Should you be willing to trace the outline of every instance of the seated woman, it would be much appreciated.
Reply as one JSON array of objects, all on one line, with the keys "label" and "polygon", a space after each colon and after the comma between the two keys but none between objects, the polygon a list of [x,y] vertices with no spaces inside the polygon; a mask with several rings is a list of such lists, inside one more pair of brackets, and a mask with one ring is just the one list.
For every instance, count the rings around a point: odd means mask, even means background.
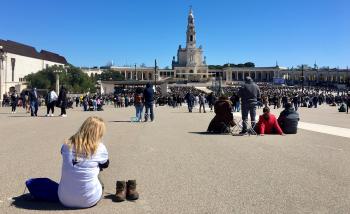
[{"label": "seated woman", "polygon": [[346,104],[344,103],[342,103],[338,109],[339,112],[346,112],[347,111]]},{"label": "seated woman", "polygon": [[207,132],[216,133],[226,133],[230,132],[229,127],[235,126],[234,125],[232,110],[232,104],[226,96],[221,96],[218,101],[214,104],[214,111],[216,115],[215,116],[210,123],[208,127]]},{"label": "seated woman", "polygon": [[284,135],[274,115],[270,113],[270,109],[268,107],[264,107],[263,110],[263,115],[260,115],[259,120],[256,127],[256,132],[262,136],[265,134],[277,134]]},{"label": "seated woman", "polygon": [[280,114],[278,120],[278,122],[284,134],[296,134],[297,132],[298,123],[300,118],[298,112],[295,111],[291,103],[286,103],[285,108]]},{"label": "seated woman", "polygon": [[101,141],[105,131],[105,125],[102,119],[97,117],[89,117],[82,125],[76,134],[74,134],[61,148],[62,159],[63,157],[61,178],[58,189],[58,196],[60,201],[64,206],[78,208],[87,208],[96,205],[102,196],[103,187],[98,177],[99,173],[102,168],[107,168],[109,163],[107,150],[105,146]]}]

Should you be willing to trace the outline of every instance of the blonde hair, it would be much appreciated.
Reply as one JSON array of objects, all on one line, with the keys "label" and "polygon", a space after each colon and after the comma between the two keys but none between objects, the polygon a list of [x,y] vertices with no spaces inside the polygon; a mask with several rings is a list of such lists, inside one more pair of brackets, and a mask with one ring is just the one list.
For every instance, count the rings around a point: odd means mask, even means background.
[{"label": "blonde hair", "polygon": [[86,119],[80,128],[77,133],[70,137],[68,141],[66,141],[66,143],[71,149],[73,148],[75,152],[75,156],[76,158],[81,157],[90,157],[95,154],[99,144],[104,134],[106,129],[105,124],[102,118],[93,116]]}]

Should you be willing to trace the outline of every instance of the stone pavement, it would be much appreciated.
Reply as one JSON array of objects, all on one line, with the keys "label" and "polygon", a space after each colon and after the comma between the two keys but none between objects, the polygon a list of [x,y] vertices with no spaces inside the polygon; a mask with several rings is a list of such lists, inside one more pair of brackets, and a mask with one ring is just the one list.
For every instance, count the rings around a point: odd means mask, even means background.
[{"label": "stone pavement", "polygon": [[[152,123],[130,123],[130,117],[134,115],[134,108],[114,109],[108,106],[104,112],[83,112],[79,109],[68,110],[68,118],[48,118],[44,117],[30,118],[21,110],[16,114],[8,114],[10,108],[0,108],[0,213],[35,213],[39,211],[59,213],[350,213],[350,142],[348,138],[300,129],[297,135],[259,137],[255,136],[208,135],[204,133],[214,113],[187,113],[185,108],[156,107],[156,121]],[[96,206],[90,209],[76,210],[67,209],[57,204],[42,203],[26,201],[23,196],[24,182],[27,178],[48,177],[59,182],[61,163],[60,148],[64,139],[70,137],[90,114],[103,117],[107,125],[107,133],[104,140],[110,155],[110,167],[101,174],[105,185],[105,198]],[[349,129],[350,116],[339,112],[334,108],[322,106],[318,109],[300,109],[302,122],[326,125]],[[140,198],[137,202],[113,203],[108,196],[114,193],[114,184],[117,179],[137,179]],[[40,109],[40,115],[44,115],[44,109]]]}]

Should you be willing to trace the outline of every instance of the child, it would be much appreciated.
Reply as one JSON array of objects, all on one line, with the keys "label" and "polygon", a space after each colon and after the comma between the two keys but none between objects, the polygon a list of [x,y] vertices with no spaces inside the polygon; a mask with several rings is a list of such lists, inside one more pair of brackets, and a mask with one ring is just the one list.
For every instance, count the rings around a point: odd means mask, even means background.
[{"label": "child", "polygon": [[106,129],[104,121],[98,117],[89,117],[82,125],[76,134],[70,137],[61,148],[62,159],[63,158],[61,179],[59,184],[58,193],[60,202],[65,206],[79,208],[87,208],[96,205],[102,196],[103,188],[98,177],[100,169],[108,167],[109,162],[107,149],[101,141]]}]

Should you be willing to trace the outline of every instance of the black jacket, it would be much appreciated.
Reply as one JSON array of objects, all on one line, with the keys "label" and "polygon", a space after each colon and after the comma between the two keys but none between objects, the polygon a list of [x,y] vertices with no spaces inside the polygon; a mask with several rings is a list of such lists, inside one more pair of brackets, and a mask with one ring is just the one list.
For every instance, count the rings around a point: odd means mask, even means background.
[{"label": "black jacket", "polygon": [[63,88],[62,87],[59,93],[57,104],[60,107],[66,107],[67,105],[67,94],[65,89]]},{"label": "black jacket", "polygon": [[286,109],[281,112],[279,118],[278,117],[278,122],[284,134],[296,134],[299,120],[300,120],[298,112],[297,112],[292,108],[288,108],[290,109]]},{"label": "black jacket", "polygon": [[257,103],[257,98],[260,97],[260,90],[259,88],[253,81],[250,77],[246,77],[246,80],[244,85],[240,88],[238,92],[238,96],[241,97],[242,105],[256,105]]},{"label": "black jacket", "polygon": [[147,83],[146,87],[143,92],[143,95],[145,103],[150,103],[154,101],[154,91],[149,83],[148,85]]}]

